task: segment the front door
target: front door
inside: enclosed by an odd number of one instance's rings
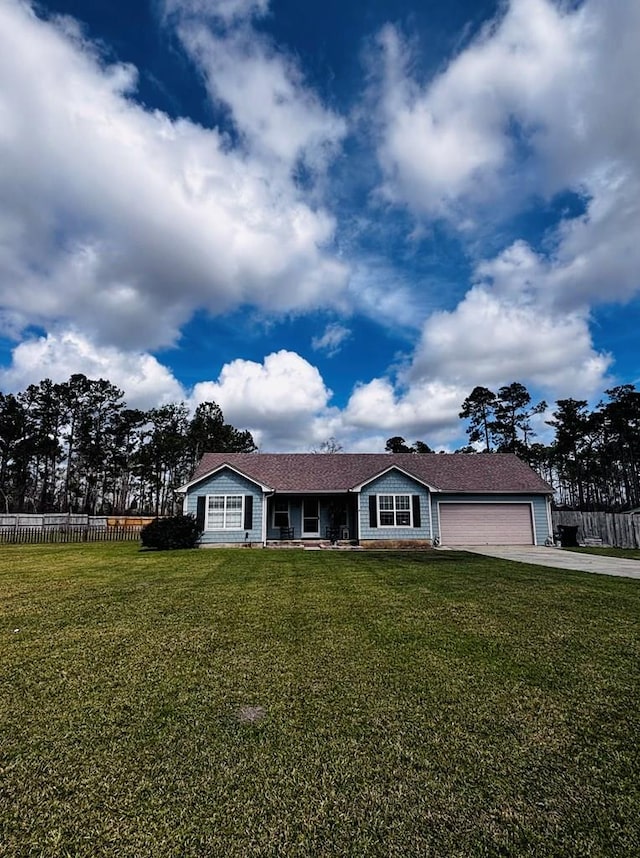
[[[319,502],[317,498],[304,498],[302,509],[302,537],[316,537],[320,535],[319,528]]]

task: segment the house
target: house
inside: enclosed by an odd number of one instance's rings
[[[351,540],[365,547],[379,547],[405,542],[417,545],[445,544],[458,545],[489,544],[544,544],[552,535],[550,506],[552,490],[529,466],[511,454],[350,454],[205,453],[191,480],[178,490],[184,494],[184,513],[196,515],[203,530],[201,544],[265,544],[272,540]]]

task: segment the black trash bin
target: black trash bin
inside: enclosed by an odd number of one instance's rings
[[[579,527],[577,526],[558,525],[558,531],[560,542],[562,547],[578,547],[578,542],[577,535]]]

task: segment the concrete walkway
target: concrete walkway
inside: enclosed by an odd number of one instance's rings
[[[567,569],[607,575],[640,579],[640,561],[623,558],[619,558],[574,552],[556,548],[525,546],[449,546],[456,549],[512,561],[532,564],[561,569]]]

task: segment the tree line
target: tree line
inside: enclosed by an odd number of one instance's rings
[[[105,379],[93,380],[76,373],[60,385],[46,379],[17,394],[0,394],[0,511],[55,512],[169,514],[175,510],[175,489],[188,480],[204,451],[253,452],[258,450],[251,433],[228,425],[216,402],[203,403],[191,414],[185,403],[172,403],[145,410],[128,408],[122,391]],[[550,413],[546,401],[534,403],[525,385],[515,382],[494,391],[478,385],[461,404],[460,418],[466,421],[468,444],[456,452],[470,453],[513,452],[520,456],[553,486],[557,505],[573,509],[614,511],[640,507],[640,394],[632,384],[607,389],[606,398],[591,410],[586,400],[559,399]],[[410,445],[396,435],[385,443],[387,452],[430,453],[432,448],[422,440]],[[538,443],[536,427],[543,420],[554,435],[548,443]],[[343,446],[334,437],[321,444],[317,452],[340,452]]]
[[[553,439],[547,444],[536,442],[535,417],[549,412],[545,400],[535,403],[524,385],[514,382],[495,391],[478,385],[462,403],[459,417],[467,422],[466,431],[469,444],[455,452],[470,453],[511,452],[528,462],[553,488],[556,506],[569,509],[617,511],[640,507],[640,394],[632,384],[620,385],[605,391],[607,398],[590,410],[587,401],[570,398],[557,400],[549,418],[542,421],[553,430]],[[403,437],[395,436],[386,441],[386,451],[400,453],[424,453],[433,451],[423,440],[408,445]]]
[[[221,409],[215,402],[202,403],[191,415],[185,403],[172,403],[145,410],[127,408],[123,392],[105,379],[92,380],[81,374],[75,374],[62,384],[46,379],[17,394],[0,394],[0,512],[80,512],[92,515],[129,513],[163,515],[174,511],[176,500],[175,489],[188,480],[204,451],[252,452],[257,449],[250,432],[238,430],[225,422]]]
[[[619,511],[640,506],[640,393],[630,383],[605,390],[606,398],[590,409],[587,401],[570,398],[557,400],[549,418],[543,420],[553,431],[553,439],[547,444],[535,442],[536,433],[532,425],[532,418],[549,412],[545,401],[534,404],[528,391],[522,384],[516,382],[500,388],[496,393],[484,387],[476,387],[462,404],[460,417],[466,420],[469,445],[464,451],[513,452],[525,460],[554,488],[556,505],[570,509]]]

